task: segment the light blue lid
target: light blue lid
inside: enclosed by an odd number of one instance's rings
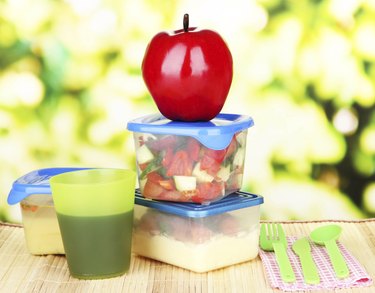
[[[136,190],[135,197],[135,203],[147,207],[156,209],[156,210],[184,217],[195,218],[200,218],[224,213],[236,210],[263,204],[264,200],[262,196],[241,191],[235,192],[227,196],[220,200],[207,205],[192,203],[178,202],[160,201],[144,198],[138,190]]]
[[[35,194],[51,194],[51,190],[49,180],[52,176],[67,172],[79,170],[88,169],[89,168],[47,168],[33,171],[21,177],[14,182],[11,190],[8,196],[7,202],[11,205],[18,203],[30,195]]]
[[[141,117],[128,122],[127,129],[134,132],[157,134],[168,134],[193,137],[196,139],[208,148],[215,150],[221,150],[227,147],[230,143],[233,137],[233,135],[254,125],[253,119],[249,116],[234,114],[225,114],[223,113],[218,115],[212,120],[205,122],[192,122],[172,121],[159,114],[153,114]]]

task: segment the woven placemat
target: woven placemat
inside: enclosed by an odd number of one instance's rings
[[[259,257],[251,261],[202,274],[194,273],[187,270],[141,257],[133,255],[129,273],[123,276],[111,279],[86,281],[75,279],[70,276],[64,256],[51,255],[45,256],[34,256],[29,254],[25,244],[23,228],[18,225],[0,223],[0,292],[112,292],[224,292],[281,292],[277,290],[272,290],[266,280],[262,264]],[[345,246],[359,261],[373,279],[375,275],[375,218],[361,221],[338,221],[343,230],[340,240]],[[297,237],[308,235],[313,229],[328,222],[326,221],[316,221],[312,222],[295,221],[291,222],[283,222],[286,233]],[[338,292],[375,292],[375,285],[366,288],[336,290]]]

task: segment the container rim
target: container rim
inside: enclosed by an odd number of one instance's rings
[[[249,207],[256,206],[263,204],[264,200],[263,196],[241,191],[237,191],[215,202],[205,205],[193,203],[179,202],[160,201],[144,198],[141,194],[139,189],[136,189],[135,198],[135,203],[139,205],[156,209],[160,211],[184,217],[195,218],[201,218],[241,209]]]
[[[249,128],[254,125],[254,121],[250,116],[235,114],[220,113],[216,117],[209,121],[190,122],[172,121],[159,114],[152,114],[140,117],[130,121],[127,124],[127,129],[134,132],[155,134],[187,136],[193,137],[207,147],[214,150],[221,150],[227,147],[230,143],[234,135],[239,132]]]

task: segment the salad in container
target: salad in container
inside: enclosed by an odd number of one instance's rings
[[[141,193],[146,198],[169,201],[182,202],[191,202],[203,204],[214,202],[240,189],[242,185],[246,148],[247,130],[254,124],[251,117],[243,115],[231,114],[220,114],[210,121],[200,122],[192,122],[172,121],[159,114],[153,114],[129,121],[126,128],[134,133],[138,179]]]

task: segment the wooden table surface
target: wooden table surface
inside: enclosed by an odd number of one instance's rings
[[[130,270],[126,275],[116,278],[101,280],[78,280],[70,276],[65,257],[56,255],[36,256],[29,254],[27,250],[22,226],[0,222],[0,293],[17,292],[121,292],[210,292],[214,293],[241,292],[283,292],[276,289],[272,289],[266,279],[262,263],[259,257],[251,261],[206,273],[194,273],[174,266],[133,255]],[[340,240],[345,246],[359,261],[374,280],[375,273],[375,219],[353,221],[336,221],[342,226],[343,230]],[[313,229],[326,223],[329,221],[315,221],[311,222],[297,221],[282,222],[287,234],[299,237],[308,235]],[[375,285],[367,287],[335,290],[340,293],[349,292],[375,292]],[[313,292],[335,292],[333,291],[309,291]]]

